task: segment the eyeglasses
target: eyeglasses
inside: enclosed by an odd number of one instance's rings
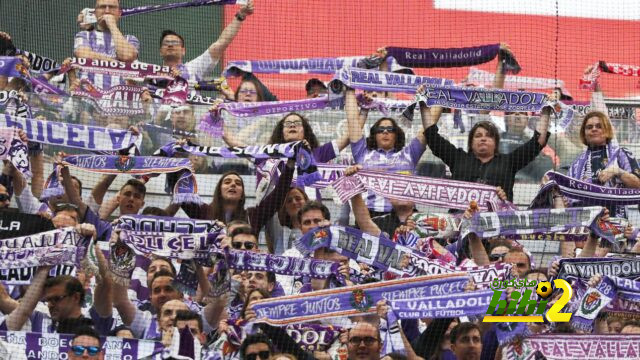
[[[380,126],[376,128],[375,133],[378,134],[386,132],[390,133],[394,133],[396,132],[396,128],[393,126]]]
[[[167,40],[162,42],[162,46],[180,46],[182,45],[181,41],[177,40]]]
[[[252,250],[255,246],[255,244],[251,242],[243,242],[237,241],[239,242],[232,242],[232,245],[234,249],[242,249],[244,246],[244,249],[248,250]]]
[[[302,121],[298,120],[294,120],[296,121],[284,121],[283,125],[288,128],[289,127],[299,127],[303,125]]]
[[[491,262],[492,261],[498,261],[503,259],[506,255],[506,253],[501,253],[503,254],[491,254],[489,257]]]
[[[87,346],[75,345],[71,347],[71,348],[73,352],[76,356],[81,356],[85,353],[85,349],[87,351],[89,356],[93,356],[97,355],[100,351],[100,348],[96,346]]]
[[[586,125],[585,128],[586,130],[590,130],[594,128],[598,129],[602,129],[603,128],[602,124],[598,123],[599,124],[594,124]]]
[[[247,89],[243,89],[238,91],[240,94],[255,95],[257,94],[257,91],[255,90]]]
[[[45,299],[44,297],[43,302],[47,303],[54,304],[54,305],[58,303],[65,298],[69,296],[70,295],[66,294],[64,295],[53,296],[46,298]]]
[[[369,336],[365,337],[357,337],[357,336],[349,339],[349,343],[352,345],[356,346],[360,344],[362,341],[367,346],[369,346],[379,341],[377,340],[379,339],[372,337]]]
[[[248,360],[255,360],[259,358],[262,359],[268,359],[270,355],[270,351],[259,351],[261,352],[250,354],[245,354],[245,358]]]
[[[9,195],[5,193],[1,193],[0,196],[0,202],[3,202],[8,201],[12,198]]]

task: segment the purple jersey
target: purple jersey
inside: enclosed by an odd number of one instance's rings
[[[76,34],[74,42],[74,51],[81,47],[86,47],[97,53],[103,54],[116,59],[116,49],[111,32],[94,30],[92,31],[81,31]],[[80,72],[80,78],[89,80],[97,87],[103,89],[108,89],[117,85],[125,85],[124,81],[121,77],[106,75]],[[140,45],[138,39],[132,35],[125,35],[125,39],[138,50]]]
[[[381,149],[371,150],[367,149],[366,143],[366,139],[363,137],[355,143],[351,143],[351,148],[354,159],[357,164],[361,164],[365,169],[395,172],[400,172],[408,174],[414,174],[416,165],[427,147],[415,138],[407,145],[399,151],[392,150],[386,151]],[[388,212],[392,209],[390,202],[386,199],[376,195],[372,192],[368,192],[367,199],[367,207],[373,211],[382,212]]]

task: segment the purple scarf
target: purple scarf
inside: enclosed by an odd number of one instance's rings
[[[411,67],[425,68],[444,67],[458,67],[475,65],[485,63],[491,61],[499,54],[499,61],[503,61],[504,71],[507,72],[517,74],[521,68],[513,55],[508,52],[501,49],[499,44],[493,44],[462,48],[447,48],[449,49],[437,48],[426,49],[412,48],[386,47],[387,56],[392,57],[401,65]]]
[[[174,76],[171,74],[171,70],[169,66],[163,66],[138,62],[127,63],[116,60],[103,60],[84,58],[77,58],[73,57],[70,64],[64,66],[60,69],[60,73],[65,73],[73,69],[99,74],[123,77],[123,78],[137,81],[152,80],[173,80]]]
[[[58,70],[60,67],[56,60],[39,55],[28,51],[17,49],[17,54],[21,54],[27,56],[31,65],[29,70],[33,72],[40,73],[47,73],[53,71]]]
[[[123,85],[117,85],[105,91],[95,87],[88,79],[83,79],[78,90],[73,91],[73,96],[85,97],[91,100],[102,114],[109,115],[123,115],[130,116],[144,114],[145,111],[140,101],[140,97],[144,88],[139,86]]]
[[[9,77],[24,78],[28,79],[30,76],[28,69],[23,65],[22,61],[19,57],[5,56],[0,56],[0,75],[3,76]]]
[[[153,173],[172,173],[181,170],[192,170],[192,164],[188,158],[170,158],[150,156],[134,156],[122,155],[118,156],[108,155],[71,155],[63,157],[63,164],[72,168],[90,172],[106,174],[120,174],[124,173],[141,175]]]
[[[284,114],[295,112],[317,110],[329,108],[338,108],[342,106],[344,99],[341,97],[335,98],[332,96],[325,96],[317,98],[286,101],[277,101],[248,103],[230,102],[220,104],[216,113],[209,113],[201,119],[199,126],[199,130],[205,131],[215,137],[221,137],[223,124],[222,110],[236,117],[245,118]]]
[[[502,351],[507,360],[541,359],[558,360],[613,359],[631,359],[640,357],[640,335],[626,334],[623,338],[619,334],[603,335],[554,334],[547,334],[543,335],[533,335],[518,343],[509,345]]]
[[[561,194],[571,199],[583,201],[587,204],[605,206],[614,204],[617,205],[634,205],[640,203],[640,189],[625,188],[619,187],[608,187],[592,184],[589,180],[583,181],[551,171],[546,173],[550,181],[542,187],[538,194],[536,195],[536,199],[545,196],[547,192],[556,185]]]
[[[409,299],[395,300],[389,302],[390,308],[399,319],[445,318],[452,318],[456,317],[482,315],[486,313],[494,292],[493,290],[478,290],[480,291],[464,292],[431,297]]]
[[[431,178],[420,176],[405,175],[366,170],[362,170],[352,176],[339,178],[332,185],[343,203],[355,195],[369,190],[382,197],[414,202],[420,204],[465,210],[469,207],[469,201],[476,201],[480,210],[484,211],[488,210],[487,201],[501,202],[498,198],[495,187],[487,185],[447,179]]]
[[[432,85],[425,88],[423,92],[416,94],[415,103],[409,106],[403,113],[403,117],[409,121],[413,121],[413,113],[417,104],[422,102],[429,106],[440,106],[448,108],[477,111],[494,110],[509,112],[532,111],[537,112],[545,106],[547,106],[547,95],[542,93],[496,89],[489,89],[472,87],[456,86],[448,86]]]
[[[211,5],[246,4],[248,0],[192,0],[190,1],[180,2],[164,4],[154,5],[138,6],[138,7],[122,9],[122,17],[154,12],[159,11],[190,7],[195,7]]]
[[[122,230],[120,234],[121,241],[139,255],[154,255],[173,259],[209,261],[210,254],[216,247],[215,243],[218,233],[197,233],[191,234],[169,233],[146,232],[127,230]]]
[[[493,213],[475,213],[473,217],[462,224],[461,237],[463,238],[472,233],[476,234],[479,238],[487,238],[501,235],[546,233],[558,231],[565,231],[575,227],[583,226],[590,227],[595,230],[597,227],[596,220],[601,214],[603,210],[601,207],[586,207],[584,208],[542,209],[522,211],[509,211]]]
[[[623,278],[636,279],[640,277],[640,259],[634,258],[569,258],[565,259],[560,259],[558,273],[557,277],[563,279],[579,279],[587,281],[595,274],[599,274],[609,276],[614,276]]]
[[[117,224],[119,228],[136,231],[149,232],[169,232],[189,234],[194,233],[224,233],[224,224],[217,221],[185,218],[169,217],[142,215],[125,215],[117,218]]]
[[[226,263],[229,268],[239,270],[262,271],[272,272],[277,274],[293,276],[308,276],[312,278],[326,279],[333,276],[337,276],[341,281],[343,277],[337,272],[341,263],[330,261],[318,260],[311,258],[298,258],[246,251],[238,251],[230,250],[226,255]]]
[[[389,271],[399,275],[415,275],[415,271],[412,271],[410,257],[423,257],[418,252],[410,248],[391,242],[383,233],[376,237],[363,232],[357,229],[342,226],[318,227],[296,241],[294,245],[301,253],[307,255],[319,248],[329,248],[353,260],[367,264],[384,271]]]
[[[378,68],[384,61],[384,59],[376,56],[369,57],[359,56],[353,56],[349,57],[325,58],[309,58],[287,59],[264,60],[230,61],[223,71],[223,76],[240,76],[246,73],[281,74],[334,74],[339,70],[347,67],[362,68],[368,69],[373,68]],[[387,71],[397,71],[405,73],[414,73],[411,69],[400,66],[394,59],[389,59]]]
[[[10,357],[21,359],[43,359],[45,355],[52,359],[67,358],[71,346],[73,335],[69,334],[24,332],[20,331],[1,331],[0,335],[3,344],[0,348],[9,349],[11,353]],[[100,337],[101,349],[106,359],[140,359],[147,358],[156,360],[160,360],[163,349],[162,343],[158,341],[135,339],[129,339],[118,337]]]
[[[133,135],[130,131],[126,130],[114,129],[61,122],[48,121],[17,117],[5,113],[4,116],[0,116],[0,127],[10,128],[15,127],[24,130],[29,141],[59,146],[75,148],[92,151],[113,151],[131,148],[139,138]]]
[[[356,89],[371,91],[384,91],[406,93],[414,94],[419,85],[438,86],[451,85],[455,84],[452,80],[422,76],[390,72],[347,67],[339,70],[329,84],[329,88],[335,93],[340,93],[344,86]]]
[[[21,173],[28,179],[30,179],[32,175],[30,170],[29,159],[29,153],[27,145],[19,138],[17,129],[5,128],[0,128],[0,160],[8,159],[14,166]]]
[[[90,240],[79,235],[73,228],[68,227],[16,238],[0,239],[0,268],[7,269],[17,269],[40,266],[69,265],[80,266],[80,260],[85,256],[87,244]]]
[[[252,304],[257,316],[257,321],[266,322],[273,325],[283,325],[337,317],[360,315],[375,312],[377,300],[385,299],[390,302],[395,300],[412,299],[436,296],[444,296],[462,292],[468,281],[467,277],[462,274],[448,274],[444,275],[432,275],[409,278],[315,291],[308,293],[261,300]]]

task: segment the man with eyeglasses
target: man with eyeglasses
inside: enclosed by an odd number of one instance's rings
[[[100,360],[104,360],[104,353],[102,350],[100,337],[96,331],[90,327],[83,327],[76,330],[70,344],[70,347],[67,353],[69,360],[91,359]]]
[[[372,324],[365,322],[359,322],[349,331],[348,338],[348,360],[379,360],[382,346],[379,334],[378,328]]]
[[[103,60],[117,60],[127,62],[132,62],[138,58],[138,52],[140,44],[138,39],[132,35],[123,35],[118,26],[118,22],[121,16],[121,11],[119,0],[97,0],[95,7],[95,15],[97,22],[94,29],[90,30],[81,31],[76,34],[74,42],[74,56],[82,58],[87,58]],[[97,88],[108,89],[116,85],[123,84],[122,77],[106,75],[81,73],[81,77],[89,79]]]
[[[186,52],[185,42],[183,37],[177,33],[171,30],[163,30],[160,42],[160,54],[163,60],[163,65],[172,66],[181,72],[181,77],[188,80],[195,81],[205,80],[207,77],[211,77],[213,70],[223,55],[225,51],[240,30],[243,21],[254,12],[254,7],[253,0],[249,0],[246,5],[242,6],[231,21],[222,32],[216,41],[212,43],[206,51],[196,58],[188,62],[183,63]]]

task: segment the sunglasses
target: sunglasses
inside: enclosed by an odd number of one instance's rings
[[[378,134],[386,132],[390,133],[394,133],[396,132],[396,128],[393,126],[380,126],[375,129],[375,133]]]
[[[504,259],[504,258],[506,255],[506,253],[502,253],[504,254],[491,254],[489,257],[491,262],[492,261],[498,261]]]
[[[245,356],[246,360],[257,360],[258,358],[263,359],[268,359],[270,355],[270,351],[260,351],[260,352],[252,354],[246,354]]]
[[[76,356],[81,356],[85,353],[85,349],[87,351],[89,356],[93,356],[97,355],[100,351],[100,348],[96,346],[87,346],[75,345],[71,347],[71,348],[73,352]]]
[[[0,202],[8,201],[12,198],[7,194],[4,193],[0,194]]]
[[[367,346],[369,346],[379,341],[377,340],[379,339],[372,337],[357,337],[357,336],[349,339],[349,343],[356,346],[360,344],[362,341]]]
[[[251,242],[241,242],[237,241],[239,242],[232,242],[232,247],[235,249],[242,249],[244,246],[244,249],[248,250],[252,250],[255,246],[255,244]]]

